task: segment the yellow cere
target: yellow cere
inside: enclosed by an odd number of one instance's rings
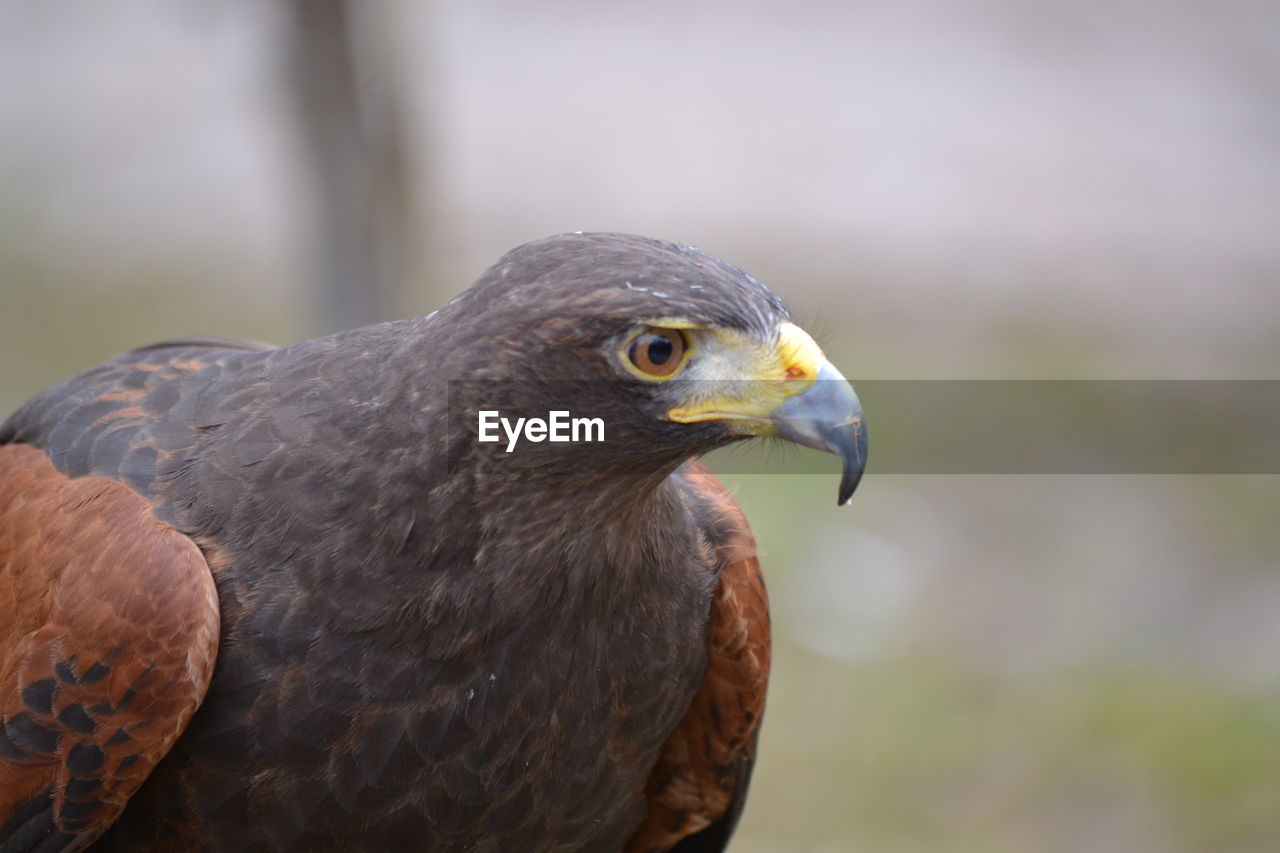
[[[777,351],[782,363],[786,380],[803,383],[794,394],[807,389],[816,379],[825,357],[820,348],[809,334],[793,323],[784,323],[779,328]]]
[[[736,332],[714,332],[704,338],[698,363],[684,372],[687,379],[718,380],[702,386],[716,390],[694,396],[667,412],[668,420],[680,423],[720,420],[732,421],[735,430],[742,434],[771,435],[775,428],[766,419],[790,398],[807,390],[815,381],[825,358],[820,348],[808,333],[791,322],[780,325],[773,347],[764,346]]]

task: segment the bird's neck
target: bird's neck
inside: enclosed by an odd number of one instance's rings
[[[688,554],[699,553],[699,533],[689,516],[673,479],[609,478],[573,484],[573,488],[542,488],[535,491],[492,487],[480,494],[464,489],[442,489],[417,502],[413,517],[388,518],[387,531],[404,531],[402,539],[384,544],[400,551],[400,558],[369,561],[370,570],[387,574],[379,584],[400,589],[405,611],[423,610],[413,622],[437,626],[455,618],[464,632],[465,609],[485,610],[494,628],[521,626],[537,613],[553,613],[558,618],[624,619],[635,610],[658,612],[664,600],[683,605],[704,597],[713,582],[711,566],[689,565]]]

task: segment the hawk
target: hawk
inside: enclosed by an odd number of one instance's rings
[[[623,234],[564,234],[511,250],[467,290],[432,315],[362,328],[280,348],[227,339],[178,339],[131,351],[43,391],[0,428],[0,851],[111,850],[184,851],[721,851],[743,807],[760,729],[770,658],[768,606],[752,535],[737,505],[697,458],[732,442],[769,435],[842,456],[841,504],[854,492],[866,458],[866,436],[855,392],[770,291],[743,271],[693,248]],[[478,411],[527,418],[567,411],[600,421],[601,441],[564,442],[526,425],[520,443],[478,441]]]

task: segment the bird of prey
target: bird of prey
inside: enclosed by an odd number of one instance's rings
[[[775,436],[842,456],[841,504],[853,493],[865,459],[865,433],[854,391],[772,293],[743,271],[694,248],[618,234],[564,234],[511,250],[467,290],[432,315],[349,331],[282,348],[226,339],[181,339],[134,350],[63,381],[23,405],[0,429],[0,851],[722,851],[742,809],[761,725],[770,655],[767,602],[751,533],[733,500],[697,457],[746,437]],[[556,411],[601,424],[591,441],[550,440]],[[519,442],[481,440],[480,411],[523,426]]]

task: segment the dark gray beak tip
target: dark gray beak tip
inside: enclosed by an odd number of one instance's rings
[[[838,495],[838,506],[848,505],[863,476],[867,457],[867,432],[865,422],[860,421],[854,429],[856,434],[852,441],[839,443],[839,451],[843,464],[843,470]]]

